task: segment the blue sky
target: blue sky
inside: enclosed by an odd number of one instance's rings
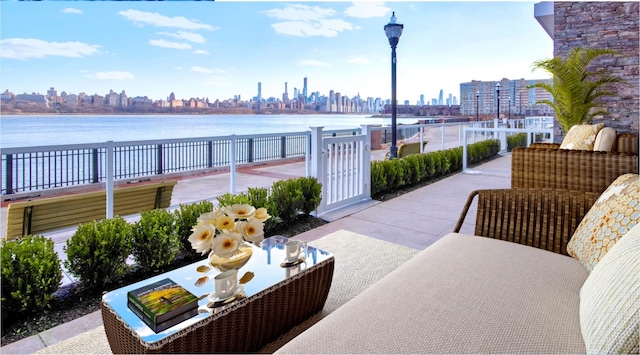
[[[308,78],[308,91],[327,95],[333,90],[347,96],[391,98],[391,50],[383,29],[393,10],[404,29],[397,48],[397,98],[415,103],[423,93],[426,100],[437,97],[439,91],[459,97],[459,83],[473,80],[538,79],[549,77],[545,72],[532,72],[532,62],[553,56],[553,42],[534,18],[534,2],[320,2],[288,1],[284,2],[132,1],[90,1],[2,2],[0,6],[0,90],[8,89],[16,94],[36,92],[45,94],[50,86],[68,93],[107,94],[111,89],[118,93],[125,89],[128,96],[147,96],[153,100],[166,99],[172,91],[179,98],[204,97],[223,100],[239,95],[245,100],[257,95],[257,83],[262,81],[262,97],[281,97],[287,81],[290,98],[294,88],[302,89],[304,76]]]

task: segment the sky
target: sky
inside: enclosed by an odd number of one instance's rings
[[[146,96],[154,100],[167,99],[172,91],[178,99],[202,98],[226,100],[238,95],[246,101],[258,95],[258,82],[262,82],[262,98],[282,98],[287,81],[289,97],[293,97],[294,88],[302,90],[304,77],[308,79],[308,91],[328,96],[330,90],[352,97],[389,99],[391,95],[391,49],[383,28],[389,22],[393,11],[404,28],[397,47],[397,99],[415,104],[423,94],[426,101],[438,97],[440,90],[459,98],[460,83],[476,80],[489,81],[508,79],[541,79],[550,77],[546,73],[532,70],[533,61],[553,57],[553,42],[534,17],[534,2],[393,2],[221,1],[41,1],[13,2],[1,1],[0,6],[0,88],[17,94],[34,92],[45,94],[50,87],[71,94],[106,95],[110,90],[119,93],[125,90],[128,96]]]

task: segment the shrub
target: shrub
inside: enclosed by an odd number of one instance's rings
[[[54,249],[54,244],[51,239],[40,236],[27,236],[19,239],[3,242],[1,249],[1,296],[3,312],[7,311],[19,313],[24,312],[32,313],[42,310],[48,306],[54,292],[58,289],[62,276],[60,261]]]
[[[291,223],[297,216],[303,204],[304,197],[301,190],[297,188],[294,179],[289,179],[287,180],[280,180],[273,183],[271,190],[270,203],[274,208],[272,215],[280,219],[281,222],[286,223]]]
[[[511,135],[507,137],[507,151],[511,152],[515,147],[525,147],[527,142],[527,133],[516,133],[518,134]]]
[[[66,248],[67,258],[64,262],[65,267],[87,287],[103,289],[107,285],[117,281],[126,273],[127,269],[126,259],[131,251],[132,226],[119,216],[114,218],[80,224],[71,238],[66,241]]]
[[[175,227],[175,218],[172,213],[164,209],[156,209],[141,212],[141,217],[139,221],[135,223],[133,230],[133,240],[132,253],[137,263],[145,270],[158,270],[172,263],[180,250],[181,244],[178,234]]]
[[[226,193],[216,198],[219,203],[219,206],[231,206],[237,204],[250,204],[249,196],[245,193],[235,194],[230,193]]]
[[[181,243],[181,251],[187,255],[192,256],[198,255],[192,248],[191,244],[188,240],[188,237],[192,234],[191,230],[194,225],[196,225],[198,217],[205,213],[213,211],[214,204],[210,201],[204,200],[200,202],[191,204],[180,204],[178,209],[174,210],[175,220],[175,226],[176,232]]]
[[[310,177],[301,177],[293,180],[302,193],[303,200],[300,208],[302,213],[306,215],[310,215],[310,213],[317,209],[321,202],[322,196],[322,184],[320,184],[316,178]]]

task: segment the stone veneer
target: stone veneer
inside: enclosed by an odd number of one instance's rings
[[[565,57],[573,47],[608,48],[621,52],[624,56],[609,56],[598,58],[594,63],[596,68],[606,66],[614,75],[622,77],[627,81],[628,85],[617,84],[611,91],[618,92],[616,96],[601,98],[602,106],[611,113],[605,117],[595,117],[593,123],[604,122],[606,126],[613,127],[619,132],[630,132],[638,134],[640,115],[640,81],[639,77],[640,41],[639,21],[640,17],[640,2],[614,2],[554,2],[554,57]],[[556,120],[556,141],[561,140],[563,135]]]

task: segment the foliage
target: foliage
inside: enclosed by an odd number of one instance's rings
[[[320,184],[316,178],[310,177],[301,177],[296,179],[293,179],[298,188],[302,191],[303,200],[300,209],[303,214],[309,215],[319,206],[321,202],[322,188],[322,184]]]
[[[175,220],[175,228],[178,236],[181,242],[181,251],[188,255],[197,255],[192,249],[187,237],[191,234],[191,229],[197,222],[199,216],[205,213],[213,211],[214,206],[211,201],[204,200],[200,202],[191,204],[180,204],[178,209],[174,210]]]
[[[566,59],[558,57],[534,62],[534,69],[542,69],[553,75],[553,84],[541,82],[528,86],[528,88],[542,88],[551,94],[554,100],[542,100],[538,102],[550,105],[555,111],[556,117],[566,133],[575,124],[590,123],[595,116],[607,114],[607,110],[601,109],[596,101],[601,97],[614,95],[615,93],[604,88],[612,83],[625,82],[622,78],[613,76],[607,68],[597,68],[597,70],[590,70],[590,65],[596,58],[606,55],[614,55],[619,53],[609,49],[586,48],[575,47],[571,50]]]
[[[527,141],[527,133],[519,133],[508,136],[507,137],[507,151],[511,152],[515,147],[526,147]]]
[[[230,206],[238,204],[250,204],[249,197],[246,193],[234,194],[230,193],[226,193],[216,198],[219,202],[219,206]]]
[[[372,187],[371,192],[374,196],[413,184],[442,176],[462,169],[463,153],[462,146],[446,150],[411,155],[404,158],[371,162],[371,181]],[[468,163],[475,163],[493,156],[500,150],[500,143],[496,140],[488,140],[468,145]]]
[[[101,289],[105,286],[119,280],[127,271],[126,260],[131,251],[132,226],[119,216],[114,218],[80,224],[71,238],[66,241],[66,248],[67,258],[64,262],[66,269],[80,280],[85,287]]]
[[[135,259],[136,263],[146,270],[156,270],[161,269],[171,264],[179,252],[181,247],[180,238],[176,229],[176,220],[174,214],[165,209],[156,209],[150,210],[142,211],[140,220],[133,225],[132,253]]]
[[[273,183],[270,196],[271,205],[275,208],[272,213],[275,217],[279,218],[281,223],[291,223],[297,216],[302,207],[304,198],[302,191],[297,187],[292,178],[287,180],[280,180]]]
[[[0,250],[1,258],[1,288],[2,310],[17,313],[25,312],[30,313],[42,310],[48,306],[54,292],[58,289],[62,276],[60,262],[54,249],[54,244],[51,239],[40,236],[30,236],[3,242]]]

